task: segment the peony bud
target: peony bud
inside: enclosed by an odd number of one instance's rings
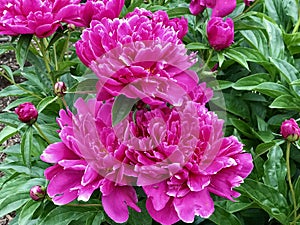
[[[292,118],[288,120],[286,120],[281,124],[280,132],[284,139],[285,139],[289,141],[293,142],[298,140],[300,136],[300,129],[296,121]]]
[[[207,34],[209,43],[214,49],[218,51],[228,47],[233,43],[234,37],[234,24],[232,19],[228,17],[225,21],[220,17],[214,17],[209,20],[207,27]]]
[[[18,119],[22,122],[26,123],[30,125],[34,123],[37,119],[38,115],[38,112],[34,105],[30,102],[26,102],[26,103],[21,104],[15,109],[15,113],[18,115]]]
[[[57,96],[61,97],[64,96],[67,89],[67,88],[64,82],[60,81],[61,82],[56,82],[56,84],[54,86],[54,92]]]
[[[33,186],[30,190],[30,197],[35,201],[39,201],[44,199],[46,194],[45,189],[45,188],[39,185],[35,185],[37,186]]]
[[[250,6],[251,3],[255,1],[256,0],[244,0],[245,5]]]

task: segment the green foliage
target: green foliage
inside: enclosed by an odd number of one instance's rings
[[[183,41],[187,49],[196,53],[202,68],[195,68],[201,81],[207,80],[213,90],[222,92],[222,104],[216,96],[208,105],[219,113],[225,112],[225,135],[235,135],[244,145],[244,150],[253,154],[254,168],[250,176],[237,190],[242,195],[234,202],[215,197],[215,210],[213,215],[207,219],[196,216],[193,225],[201,224],[236,225],[299,224],[300,219],[294,218],[294,209],[292,195],[288,181],[287,172],[286,145],[280,134],[280,126],[283,121],[292,117],[299,120],[300,104],[300,33],[299,28],[300,12],[300,4],[298,0],[257,0],[248,7],[240,0],[235,11],[229,16],[234,20],[235,38],[233,45],[221,51],[216,51],[211,48],[207,39],[206,27],[211,11],[207,10],[202,14],[195,16],[191,15],[189,9],[190,1],[176,0],[131,1],[127,0],[120,17],[124,16],[136,7],[141,7],[152,11],[165,10],[171,18],[184,16],[188,20],[189,30]],[[76,98],[81,97],[87,99],[94,94],[97,77],[79,61],[73,44],[80,38],[81,29],[70,30],[64,26],[48,38],[39,39],[31,35],[20,35],[8,43],[0,45],[0,54],[13,50],[20,68],[14,71],[6,65],[1,65],[0,75],[12,84],[0,91],[0,97],[18,97],[0,113],[0,122],[6,126],[0,133],[0,145],[16,134],[21,135],[21,143],[10,147],[0,149],[7,156],[4,162],[0,164],[0,170],[6,175],[0,178],[0,217],[15,210],[17,215],[10,224],[23,225],[83,225],[115,224],[105,213],[101,204],[99,193],[94,193],[89,201],[84,203],[75,201],[65,206],[57,206],[47,199],[37,202],[33,201],[29,195],[30,188],[35,185],[48,186],[43,172],[51,165],[40,161],[40,155],[49,144],[61,141],[58,132],[59,128],[56,122],[60,110],[67,107],[73,111],[73,104]],[[300,211],[300,142],[292,143],[291,156],[291,182],[295,192],[297,216]],[[133,110],[138,99],[130,99],[122,95],[117,97],[112,110],[112,124],[117,125]],[[29,126],[18,121],[17,116],[13,111],[15,107],[24,102],[31,102],[35,104],[39,113],[37,122],[38,126]],[[130,219],[124,224],[133,225],[147,225],[156,224],[146,210],[144,195],[139,197],[140,214],[130,208]],[[63,99],[54,95],[53,84],[59,80],[65,82],[68,90]],[[26,78],[24,82],[16,83],[16,76]],[[218,69],[213,72],[209,71],[218,63]]]

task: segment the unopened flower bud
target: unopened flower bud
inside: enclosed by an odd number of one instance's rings
[[[281,126],[280,132],[284,139],[289,140],[287,141],[293,142],[299,140],[300,136],[300,129],[296,121],[292,118],[288,120],[286,120],[284,121]]]
[[[251,3],[255,1],[256,0],[244,0],[245,5],[250,6]]]
[[[224,22],[223,18],[219,17],[214,17],[209,20],[207,27],[207,34],[209,43],[214,49],[218,51],[228,47],[233,43],[234,37],[234,24],[232,18],[227,18]]]
[[[60,97],[64,96],[67,89],[67,88],[64,82],[60,81],[58,82],[54,85],[54,93],[58,96]]]
[[[74,29],[75,31],[76,26],[73,24],[68,24],[67,26],[69,30],[73,31]]]
[[[15,112],[18,116],[18,119],[22,122],[26,123],[30,125],[34,123],[37,119],[38,115],[38,112],[34,105],[30,102],[20,104],[15,110]]]
[[[30,190],[30,197],[35,201],[39,201],[44,199],[46,194],[45,188],[39,185],[35,185],[37,186],[33,186]]]

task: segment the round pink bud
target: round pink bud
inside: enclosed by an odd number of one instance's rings
[[[67,88],[64,82],[60,81],[58,82],[56,82],[54,86],[54,92],[57,96],[61,97],[64,96],[67,89]]]
[[[218,51],[228,47],[233,43],[234,37],[234,23],[232,19],[228,17],[224,22],[223,18],[219,17],[214,17],[209,20],[207,27],[207,34],[209,43],[214,49]]]
[[[18,115],[18,119],[22,122],[26,123],[30,125],[34,123],[37,120],[38,116],[38,112],[34,105],[30,102],[26,102],[21,104],[15,109],[15,113]]]
[[[45,189],[45,188],[39,185],[35,185],[37,186],[33,186],[30,190],[30,197],[35,201],[39,201],[44,199],[46,194]]]
[[[300,129],[296,121],[292,118],[288,120],[286,120],[281,124],[280,132],[284,139],[289,140],[287,141],[293,142],[298,140],[300,136]]]

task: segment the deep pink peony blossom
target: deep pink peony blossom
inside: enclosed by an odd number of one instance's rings
[[[289,141],[297,141],[300,137],[300,130],[299,126],[295,120],[296,119],[290,118],[292,119],[286,120],[281,124],[280,132],[284,139],[287,139]]]
[[[192,0],[190,4],[190,10],[192,14],[196,15],[203,12],[205,8],[211,8],[212,10],[212,17],[224,17],[228,15],[233,12],[236,7],[236,0]]]
[[[214,49],[218,51],[228,47],[233,43],[234,39],[234,24],[232,18],[227,18],[224,22],[223,18],[219,17],[212,17],[214,18],[210,19],[207,25],[207,34],[209,43]]]
[[[242,152],[242,146],[235,137],[218,139],[222,142],[215,145],[210,147],[204,142],[199,140],[198,147],[190,160],[183,169],[167,180],[159,183],[143,187],[144,190],[148,197],[146,204],[149,214],[157,221],[164,225],[172,224],[180,220],[189,223],[193,222],[196,214],[204,218],[208,218],[214,211],[214,204],[210,194],[211,193],[230,199],[240,196],[233,188],[239,186],[250,173],[253,168],[252,158],[250,154]],[[212,159],[210,159],[211,163],[208,167],[203,167],[202,161],[209,157],[209,151],[215,151],[219,153]],[[208,151],[204,149],[207,147],[212,148]]]
[[[105,212],[115,221],[121,223],[126,221],[129,215],[127,206],[129,206],[138,211],[140,211],[136,204],[138,199],[132,186],[121,186],[116,184],[116,183],[106,179],[94,170],[94,169],[83,156],[82,152],[78,146],[80,143],[76,138],[77,136],[74,130],[76,126],[75,117],[81,117],[84,115],[95,114],[97,110],[100,110],[99,106],[92,100],[85,105],[82,100],[77,102],[77,107],[79,111],[78,115],[74,115],[69,111],[67,112],[63,110],[60,111],[60,117],[57,121],[60,126],[61,130],[59,131],[62,142],[55,143],[48,146],[41,156],[42,160],[49,163],[53,163],[55,164],[45,170],[45,177],[49,180],[49,184],[47,188],[47,192],[55,204],[60,205],[66,204],[76,199],[84,201],[88,201],[90,197],[95,190],[100,188],[102,195],[102,202]]]
[[[77,24],[82,26],[89,27],[92,20],[96,20],[100,21],[103,17],[114,19],[112,18],[117,18],[121,12],[124,5],[124,0],[100,0],[102,1],[96,0],[87,0],[87,2],[80,7],[79,11],[79,15],[80,19],[79,22],[83,24]]]
[[[161,11],[152,13],[143,9],[136,9],[134,12],[130,13],[123,19],[116,19],[112,20],[104,18],[100,21],[92,21],[91,27],[85,30],[82,35],[82,39],[76,43],[77,54],[84,64],[90,67],[100,79],[97,85],[98,91],[97,100],[106,100],[114,96],[123,94],[131,98],[139,98],[149,104],[162,104],[161,98],[169,90],[167,95],[176,97],[178,88],[174,88],[174,83],[181,88],[183,92],[188,92],[196,86],[198,82],[198,77],[195,72],[188,70],[196,61],[194,54],[188,55],[185,47],[182,43],[181,38],[187,33],[187,21],[184,19],[174,19],[170,20],[165,12]]]
[[[163,11],[159,11],[152,13],[144,9],[135,8],[134,12],[128,13],[124,19],[112,19],[104,18],[100,21],[92,21],[90,28],[84,30],[81,37],[82,39],[76,43],[76,48],[77,54],[83,63],[87,66],[104,54],[120,46],[140,41],[145,41],[156,40],[160,43],[165,42],[169,42],[175,44],[181,43],[181,39],[187,32],[188,27],[186,18],[169,20],[167,13]]]
[[[0,34],[12,35],[27,34],[34,34],[40,38],[49,36],[54,33],[63,21],[74,17],[74,9],[80,4],[80,0],[39,0],[29,0],[31,1],[23,0],[0,0]]]
[[[30,102],[26,102],[21,104],[15,109],[15,113],[18,115],[18,119],[22,122],[29,124],[32,124],[37,120],[38,116],[38,112],[34,105]]]

